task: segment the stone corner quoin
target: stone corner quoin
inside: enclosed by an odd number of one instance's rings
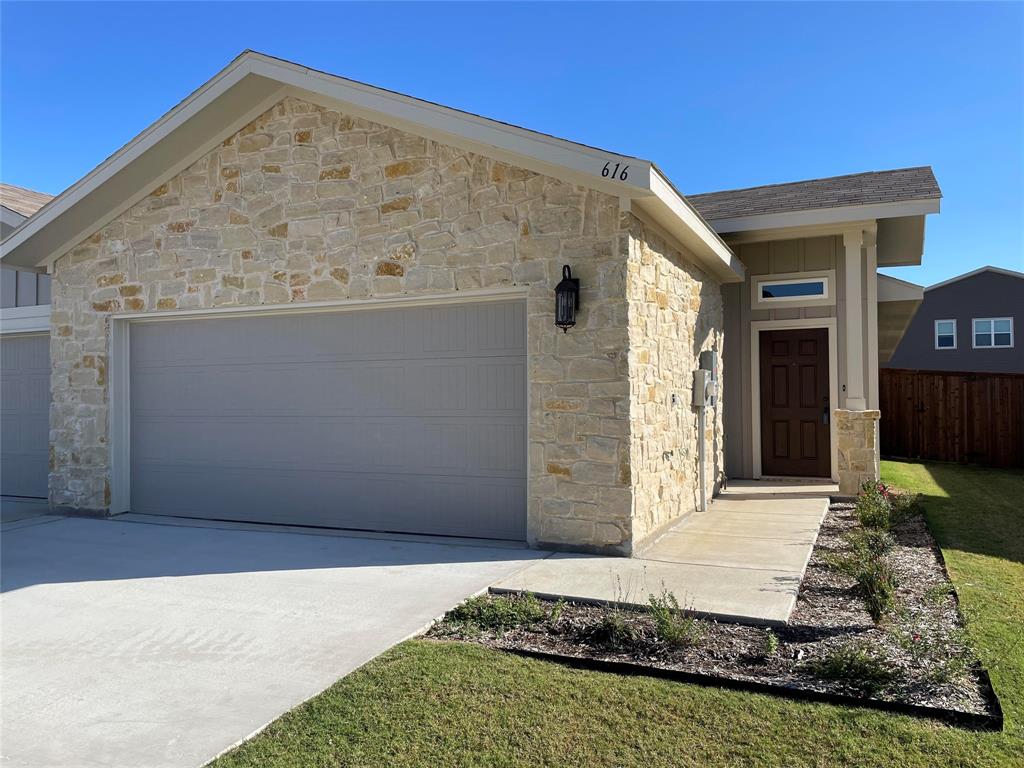
[[[528,348],[528,539],[533,545],[624,554],[667,522],[696,506],[697,419],[689,404],[691,372],[702,349],[721,349],[722,305],[719,283],[632,214],[620,212],[618,198],[288,97],[55,261],[52,297],[52,385],[49,492],[52,506],[83,511],[106,511],[111,503],[108,355],[111,313],[275,306],[319,301],[441,294],[516,286],[526,289]],[[553,291],[565,263],[581,281],[581,310],[577,326],[564,335],[554,327]],[[721,465],[721,414],[714,412],[706,430],[710,478]],[[671,405],[673,392],[685,405]]]

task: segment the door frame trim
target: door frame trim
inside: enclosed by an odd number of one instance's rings
[[[760,337],[760,331],[793,329],[826,328],[828,335],[828,353],[830,408],[830,430],[831,480],[838,483],[838,458],[836,425],[834,414],[839,402],[838,379],[837,321],[834,316],[826,318],[805,318],[781,320],[750,321],[751,417],[751,431],[753,454],[753,478],[762,479],[762,466],[760,364]]]
[[[475,291],[462,291],[429,295],[355,298],[281,305],[236,306],[139,313],[118,313],[110,315],[109,353],[110,485],[109,514],[117,514],[130,511],[131,498],[130,371],[130,328],[135,323],[188,319],[221,318],[241,315],[246,316],[344,312],[404,307],[433,306],[456,303],[468,304],[498,301],[521,300],[527,303],[527,365],[529,365],[529,288],[524,286]],[[526,493],[529,500],[530,480],[529,468],[530,388],[527,380],[526,403]],[[527,529],[523,533],[528,536],[528,513],[527,509]]]

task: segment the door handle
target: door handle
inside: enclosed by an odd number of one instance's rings
[[[822,417],[822,424],[827,425],[830,423],[829,405],[827,401],[823,404]]]

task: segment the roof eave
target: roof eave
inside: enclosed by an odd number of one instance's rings
[[[926,198],[895,203],[883,203],[845,206],[717,219],[711,220],[710,225],[720,234],[724,234],[843,223],[865,220],[911,216],[938,213],[940,209],[940,198]]]
[[[725,242],[678,191],[658,168],[653,167],[650,176],[651,195],[635,199],[634,203],[682,245],[693,253],[706,268],[719,280],[724,283],[743,282],[746,274],[745,266]]]

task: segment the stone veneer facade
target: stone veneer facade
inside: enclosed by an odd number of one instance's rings
[[[691,406],[693,377],[701,351],[716,350],[721,361],[723,317],[723,302],[719,284],[695,265],[694,258],[674,248],[653,228],[633,218],[628,259],[630,397],[631,413],[630,463],[634,498],[633,541],[636,546],[652,539],[679,516],[700,507],[698,443],[699,424],[698,411]],[[709,499],[723,466],[723,432],[720,397],[715,408],[709,409],[705,419],[706,491]]]
[[[50,501],[57,508],[102,512],[110,507],[108,352],[111,314],[438,294],[518,286],[527,288],[529,377],[528,538],[535,545],[630,554],[634,543],[673,516],[693,508],[693,417],[679,430],[667,400],[677,386],[689,416],[689,378],[695,351],[712,345],[721,327],[720,287],[644,231],[636,218],[620,211],[618,198],[288,97],[58,259],[53,268]],[[558,333],[553,323],[553,288],[567,262],[582,282],[581,313],[570,334]]]
[[[878,425],[880,418],[880,410],[852,411],[838,408],[833,414],[836,421],[838,457],[839,493],[846,496],[852,496],[857,494],[864,482],[879,480],[878,463],[879,459],[878,440]]]

